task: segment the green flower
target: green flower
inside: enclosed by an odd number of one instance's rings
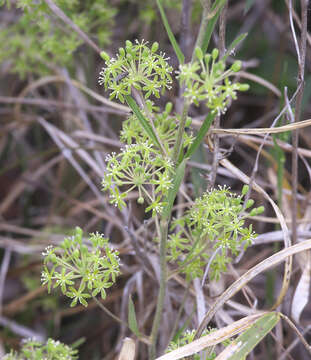
[[[73,287],[70,287],[69,290],[66,294],[68,297],[73,298],[73,300],[70,305],[72,307],[76,306],[78,302],[84,306],[87,307],[88,304],[86,300],[87,299],[91,297],[91,295],[87,293],[83,293],[84,287],[85,289],[85,284],[81,285],[78,290]]]
[[[181,64],[177,73],[177,78],[179,79],[180,83],[185,85],[184,96],[190,100],[190,102],[198,106],[201,101],[206,101],[206,106],[213,112],[219,115],[226,112],[226,111],[231,99],[236,99],[236,91],[245,91],[249,88],[247,84],[234,83],[233,85],[228,78],[241,69],[241,61],[236,61],[229,70],[225,70],[225,64],[221,59],[217,61],[218,55],[218,50],[214,49],[211,54],[206,54],[205,57],[200,49],[196,49],[197,60],[187,64]]]
[[[52,339],[48,339],[47,342],[43,344],[35,340],[29,339],[23,341],[21,349],[19,353],[12,351],[4,356],[2,360],[41,360],[45,359],[52,360],[72,360],[77,359],[77,350],[74,350],[68,346],[58,341]]]
[[[124,95],[130,95],[132,87],[144,91],[146,99],[153,95],[159,98],[161,89],[163,90],[171,88],[172,79],[170,75],[172,68],[168,63],[164,53],[157,54],[158,44],[154,43],[151,48],[147,47],[148,42],[139,42],[137,39],[134,44],[128,40],[126,44],[125,48],[120,48],[116,58],[110,58],[107,53],[102,52],[102,57],[105,62],[105,66],[100,73],[99,80],[99,85],[104,85],[106,90],[110,90],[110,99],[116,98],[124,102]]]
[[[243,189],[242,195],[233,194],[227,187],[219,187],[208,192],[197,198],[193,205],[182,218],[173,221],[171,230],[178,228],[178,232],[174,235],[170,235],[169,239],[168,250],[169,254],[168,258],[178,262],[180,271],[185,274],[188,279],[203,275],[203,269],[210,260],[210,277],[218,280],[221,273],[226,271],[226,266],[231,260],[231,256],[237,254],[248,246],[257,235],[252,230],[252,226],[245,227],[245,218],[250,215],[245,211],[252,206],[254,202],[249,200],[245,205],[243,199],[246,193]],[[262,211],[259,208],[251,211]]]
[[[154,149],[151,143],[145,142],[143,143],[125,145],[119,154],[113,153],[106,156],[106,173],[102,182],[104,192],[109,190],[110,202],[121,209],[126,206],[125,199],[130,192],[137,189],[139,194],[138,203],[142,204],[146,200],[149,205],[145,211],[152,211],[154,215],[161,212],[163,205],[162,200],[163,196],[167,194],[172,185],[171,175],[173,171],[173,165],[169,158],[163,158],[158,150]],[[150,191],[153,186],[155,191]]]
[[[73,299],[70,306],[75,306],[78,302],[87,307],[87,299],[96,294],[100,293],[103,298],[107,295],[104,289],[111,287],[120,273],[119,266],[120,268],[118,252],[110,248],[107,238],[104,238],[100,233],[90,234],[87,245],[83,241],[83,233],[81,229],[77,227],[74,236],[65,238],[63,242],[59,246],[54,248],[49,246],[44,253],[45,258],[44,261],[45,265],[41,278],[42,284],[47,284],[49,293],[52,288],[60,287],[63,294]]]

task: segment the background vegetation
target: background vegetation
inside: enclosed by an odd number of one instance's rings
[[[138,192],[129,194],[130,206],[120,211],[109,203],[109,194],[101,192],[101,181],[105,174],[105,156],[120,149],[119,134],[122,124],[130,114],[128,107],[116,101],[110,101],[108,92],[98,85],[98,76],[104,63],[99,54],[102,49],[112,56],[128,40],[145,39],[151,44],[157,40],[174,70],[178,70],[178,61],[161,20],[155,0],[44,0],[1,0],[0,5],[0,257],[0,358],[11,349],[19,350],[21,338],[37,337],[41,341],[51,338],[78,347],[80,359],[115,359],[121,351],[122,340],[127,336],[136,338],[127,326],[129,297],[133,298],[139,330],[143,335],[150,332],[157,299],[159,266],[157,244],[153,243],[151,218],[137,202]],[[239,94],[226,113],[212,127],[221,129],[211,133],[187,165],[185,178],[175,203],[175,213],[182,217],[185,205],[193,194],[199,196],[211,185],[229,186],[234,192],[241,194],[244,174],[250,176],[279,206],[291,233],[292,244],[299,243],[311,238],[310,185],[311,130],[307,126],[297,132],[294,126],[279,133],[260,132],[257,128],[270,128],[298,122],[311,118],[311,67],[310,56],[311,36],[305,32],[308,13],[303,11],[307,1],[271,0],[229,0],[215,28],[209,49],[216,47],[222,52],[241,34],[247,34],[227,60],[230,66],[237,58],[243,62],[239,80],[250,84],[250,90]],[[91,299],[88,306],[69,307],[71,300],[54,291],[50,296],[40,282],[42,267],[42,252],[49,244],[58,245],[78,225],[86,233],[101,232],[110,238],[113,247],[119,251],[121,260],[121,274],[103,302],[106,308],[121,319],[121,323],[114,320]],[[266,196],[253,190],[251,196],[258,206],[265,206],[265,213],[252,217],[253,228],[259,235],[253,244],[229,266],[226,274],[202,287],[194,282],[186,283],[187,275],[172,276],[169,280],[158,346],[159,355],[177,332],[198,327],[200,317],[229,286],[249,269],[283,248],[284,234],[280,228],[279,219]],[[278,296],[283,280],[283,265],[261,273],[227,301],[214,315],[211,326],[220,328],[259,309],[268,309]],[[311,310],[309,300],[311,256],[306,252],[295,257],[289,289],[278,310],[292,319],[310,344]],[[190,60],[201,20],[203,0],[162,0],[169,23],[186,59]],[[280,322],[251,354],[249,359],[309,359],[310,355],[287,322]],[[180,90],[175,82],[172,87],[156,104],[162,109],[169,100],[173,105],[173,113],[181,113]],[[190,110],[194,132],[198,129],[206,114],[206,108],[192,106]],[[136,354],[139,359],[147,358],[147,345],[136,340]],[[236,129],[228,134],[222,129]]]

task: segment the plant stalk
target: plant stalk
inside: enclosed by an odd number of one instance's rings
[[[153,321],[152,329],[150,337],[151,345],[149,349],[149,360],[154,360],[156,356],[156,346],[158,335],[159,327],[161,322],[164,304],[166,289],[167,272],[166,253],[167,242],[168,230],[168,220],[163,220],[162,218],[160,225],[161,234],[160,239],[160,284],[158,297],[157,301],[156,312]]]

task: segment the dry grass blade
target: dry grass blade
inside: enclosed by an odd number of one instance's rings
[[[292,316],[295,321],[299,324],[300,317],[306,305],[308,304],[310,291],[311,271],[311,251],[305,253],[299,254],[298,261],[302,273],[298,282],[298,284],[295,290],[292,302],[291,311]],[[298,226],[297,236],[299,237],[299,232],[309,231],[310,227],[311,206],[309,205],[305,212],[304,216],[302,220],[307,220],[307,222]]]
[[[133,339],[129,338],[125,338],[123,342],[123,343],[120,354],[119,355],[118,360],[134,360],[135,356],[135,343]]]
[[[20,94],[17,99],[21,99],[25,97],[30,92],[42,86],[52,83],[56,83],[58,82],[63,83],[67,83],[70,81],[72,85],[78,88],[83,91],[90,96],[103,104],[122,112],[126,115],[130,113],[130,109],[126,106],[119,104],[109,100],[93,91],[78,81],[74,80],[69,80],[65,78],[61,76],[47,76],[31,83],[31,84],[24,88]],[[20,113],[21,111],[21,107],[22,103],[17,102],[15,105],[14,110],[15,117],[18,119],[21,119]]]
[[[300,317],[302,312],[307,304],[308,304],[310,284],[310,277],[311,267],[310,256],[310,252],[306,252],[307,259],[297,286],[293,297],[291,311],[293,319],[298,323],[299,323]]]
[[[211,133],[226,134],[238,135],[243,134],[252,134],[254,135],[272,133],[280,133],[294,130],[311,126],[311,119],[306,119],[308,120],[301,121],[297,123],[290,124],[274,128],[252,128],[230,129],[211,129],[210,131]]]
[[[252,182],[252,186],[254,190],[255,190],[264,196],[269,202],[273,208],[280,222],[280,225],[283,232],[284,238],[284,246],[288,248],[291,244],[291,241],[288,228],[284,217],[282,213],[279,208],[272,199],[266,192],[266,191],[259,186],[256,182]],[[287,258],[286,257],[284,274],[282,288],[280,292],[279,296],[274,305],[273,309],[277,307],[281,303],[283,298],[285,295],[288,288],[291,274],[292,266],[292,258],[291,257]],[[250,180],[248,176],[243,173],[242,171],[237,168],[230,162],[226,159],[221,160],[221,164],[231,171],[241,179],[244,183],[249,184]]]
[[[281,93],[279,89],[270,82],[256,75],[243,71],[241,71],[237,73],[237,75],[243,78],[248,79],[257,83],[267,88],[274,93],[277,97],[281,97]]]
[[[18,180],[12,189],[3,200],[0,206],[0,215],[4,214],[9,207],[23,192],[27,186],[25,179],[32,181],[36,181],[37,180],[62,159],[62,156],[58,156],[53,158],[46,163],[44,163],[35,171],[31,170],[31,169],[26,171],[22,179]]]
[[[276,265],[297,253],[311,249],[311,239],[310,239],[303,242],[284,249],[261,262],[251,269],[244,274],[227,289],[216,301],[211,308],[200,325],[197,332],[200,335],[204,329],[215,314],[226,302],[229,299],[257,275]]]
[[[264,314],[262,313],[246,317],[231,324],[221,329],[217,330],[190,343],[160,357],[155,360],[177,360],[187,356],[190,356],[206,348],[207,347],[215,345],[243,331],[248,328],[259,318]]]

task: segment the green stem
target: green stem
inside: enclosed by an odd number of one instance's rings
[[[152,329],[150,337],[151,345],[149,349],[149,359],[154,360],[156,356],[156,346],[158,335],[159,327],[161,322],[164,304],[166,290],[167,270],[166,255],[166,251],[168,231],[168,220],[161,220],[160,229],[161,233],[160,244],[160,285],[158,297],[157,301],[156,312],[153,321]]]
[[[152,344],[149,348],[149,360],[154,360],[156,356],[156,347],[160,323],[162,318],[166,290],[167,274],[166,252],[168,232],[168,227],[170,219],[170,215],[161,219],[160,228],[160,284],[159,292],[157,302],[156,311],[153,322],[150,339]],[[181,119],[178,129],[175,142],[172,153],[172,160],[176,165],[177,163],[182,146],[183,136],[185,129],[186,122],[190,105],[190,100],[184,101]],[[195,47],[193,50],[192,58],[191,62],[193,62],[195,58],[195,48],[200,47],[203,45],[205,30],[209,20],[210,0],[205,0],[203,7],[203,13],[199,31]]]
[[[185,126],[187,118],[188,112],[190,106],[190,102],[188,101],[187,100],[184,104],[180,123],[178,128],[175,145],[174,146],[172,154],[172,160],[176,165],[179,158],[179,154],[181,150],[183,135],[185,130]]]
[[[184,101],[181,119],[178,130],[175,143],[172,154],[172,162],[177,163],[181,149],[182,144],[182,140],[185,128],[186,121],[190,105],[190,100]],[[205,0],[205,3],[203,3],[203,10],[201,22],[199,31],[194,49],[192,54],[191,63],[193,63],[195,59],[195,50],[198,46],[201,48],[203,43],[207,25],[209,20],[210,0]]]

